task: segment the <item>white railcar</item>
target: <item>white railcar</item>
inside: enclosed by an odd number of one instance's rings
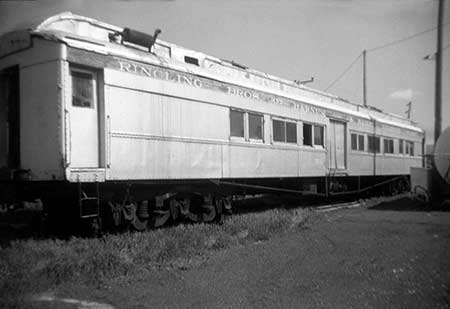
[[[94,201],[98,206],[98,192],[113,199],[118,190],[115,184],[126,188],[116,204],[131,203],[130,187],[152,186],[169,198],[183,187],[193,190],[191,185],[210,183],[238,188],[269,189],[282,186],[283,181],[290,180],[289,190],[300,192],[306,190],[327,194],[334,183],[352,179],[371,179],[409,174],[410,166],[421,166],[424,131],[407,119],[349,102],[341,98],[195,51],[186,49],[158,39],[148,51],[148,46],[140,46],[128,41],[123,28],[69,13],[63,13],[49,18],[31,30],[11,32],[0,37],[0,174],[4,182],[3,199],[11,190],[11,184],[40,184],[39,190],[60,184],[69,189],[74,183],[81,200]],[[83,186],[95,183],[97,193],[83,194]]]

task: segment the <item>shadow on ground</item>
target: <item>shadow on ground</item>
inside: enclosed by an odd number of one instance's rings
[[[328,198],[317,196],[296,196],[285,194],[278,195],[274,194],[261,194],[263,195],[247,196],[233,201],[233,213],[237,214],[252,213],[275,209],[310,208],[331,204],[348,202],[355,200],[355,197],[347,196]]]
[[[379,210],[402,211],[450,211],[450,200],[441,201],[437,201],[433,203],[429,203],[418,200],[411,197],[405,197],[390,201],[382,202],[376,205],[368,208],[371,210]]]

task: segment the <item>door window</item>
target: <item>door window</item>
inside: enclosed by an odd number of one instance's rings
[[[71,71],[72,81],[72,105],[77,107],[94,108],[94,88],[95,90],[94,81],[94,76],[90,73],[82,72],[73,70]]]

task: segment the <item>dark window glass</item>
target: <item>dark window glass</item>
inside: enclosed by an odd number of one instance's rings
[[[261,115],[251,114],[249,112],[249,137],[252,139],[261,139],[262,141],[263,133],[263,118]]]
[[[318,145],[323,146],[324,136],[324,128],[323,126],[319,126],[315,125],[314,128],[314,145]]]
[[[368,152],[374,152],[374,137],[372,136],[368,136]]]
[[[380,152],[380,137],[368,136],[368,151],[371,152]]]
[[[399,153],[402,154],[403,154],[403,144],[404,142],[401,138],[399,141]]]
[[[358,150],[363,151],[364,151],[365,147],[364,142],[364,135],[358,135]]]
[[[240,111],[232,110],[230,112],[230,131],[231,136],[242,137],[244,137],[244,113]]]
[[[407,148],[409,149],[409,153],[407,150],[407,154],[408,152],[410,156],[414,156],[414,143],[412,142],[407,142]]]
[[[297,128],[296,123],[286,122],[286,141],[289,143],[297,143]]]
[[[72,81],[72,104],[73,106],[90,108],[94,107],[94,96],[93,81],[93,77],[91,74],[77,71],[71,71]]]
[[[197,58],[186,56],[185,55],[184,59],[186,63],[192,64],[198,66],[199,66],[199,62]]]
[[[304,123],[303,126],[303,145],[307,145],[312,146],[312,125]]]
[[[277,120],[273,120],[273,139],[274,141],[285,142],[285,123],[282,121]]]
[[[351,137],[351,148],[352,150],[356,150],[358,149],[357,145],[358,147],[357,142],[357,134],[353,134],[352,132]]]
[[[393,153],[393,140],[389,139],[384,139],[384,153]]]
[[[376,153],[379,153],[380,151],[380,137],[375,137],[374,142],[375,146],[374,148]]]

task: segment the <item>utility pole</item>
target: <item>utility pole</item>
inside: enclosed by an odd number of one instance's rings
[[[442,98],[441,88],[442,84],[442,75],[441,71],[442,67],[442,39],[444,4],[444,0],[439,0],[438,13],[437,43],[436,59],[435,76],[435,119],[434,138],[435,146],[438,139],[441,133],[442,110],[441,112],[442,104],[441,100]],[[436,152],[435,154],[433,165],[434,165],[432,176],[431,199],[433,203],[437,203],[441,196],[441,184],[440,177],[436,169]]]
[[[362,55],[363,53],[363,103],[364,107],[367,107],[367,103],[366,88],[366,50],[363,50]]]
[[[441,70],[442,68],[442,36],[444,5],[444,0],[439,0],[438,17],[437,40],[436,62],[435,73],[435,117],[434,138],[435,144],[441,133],[442,111],[442,94],[441,90],[442,84],[442,74]]]

